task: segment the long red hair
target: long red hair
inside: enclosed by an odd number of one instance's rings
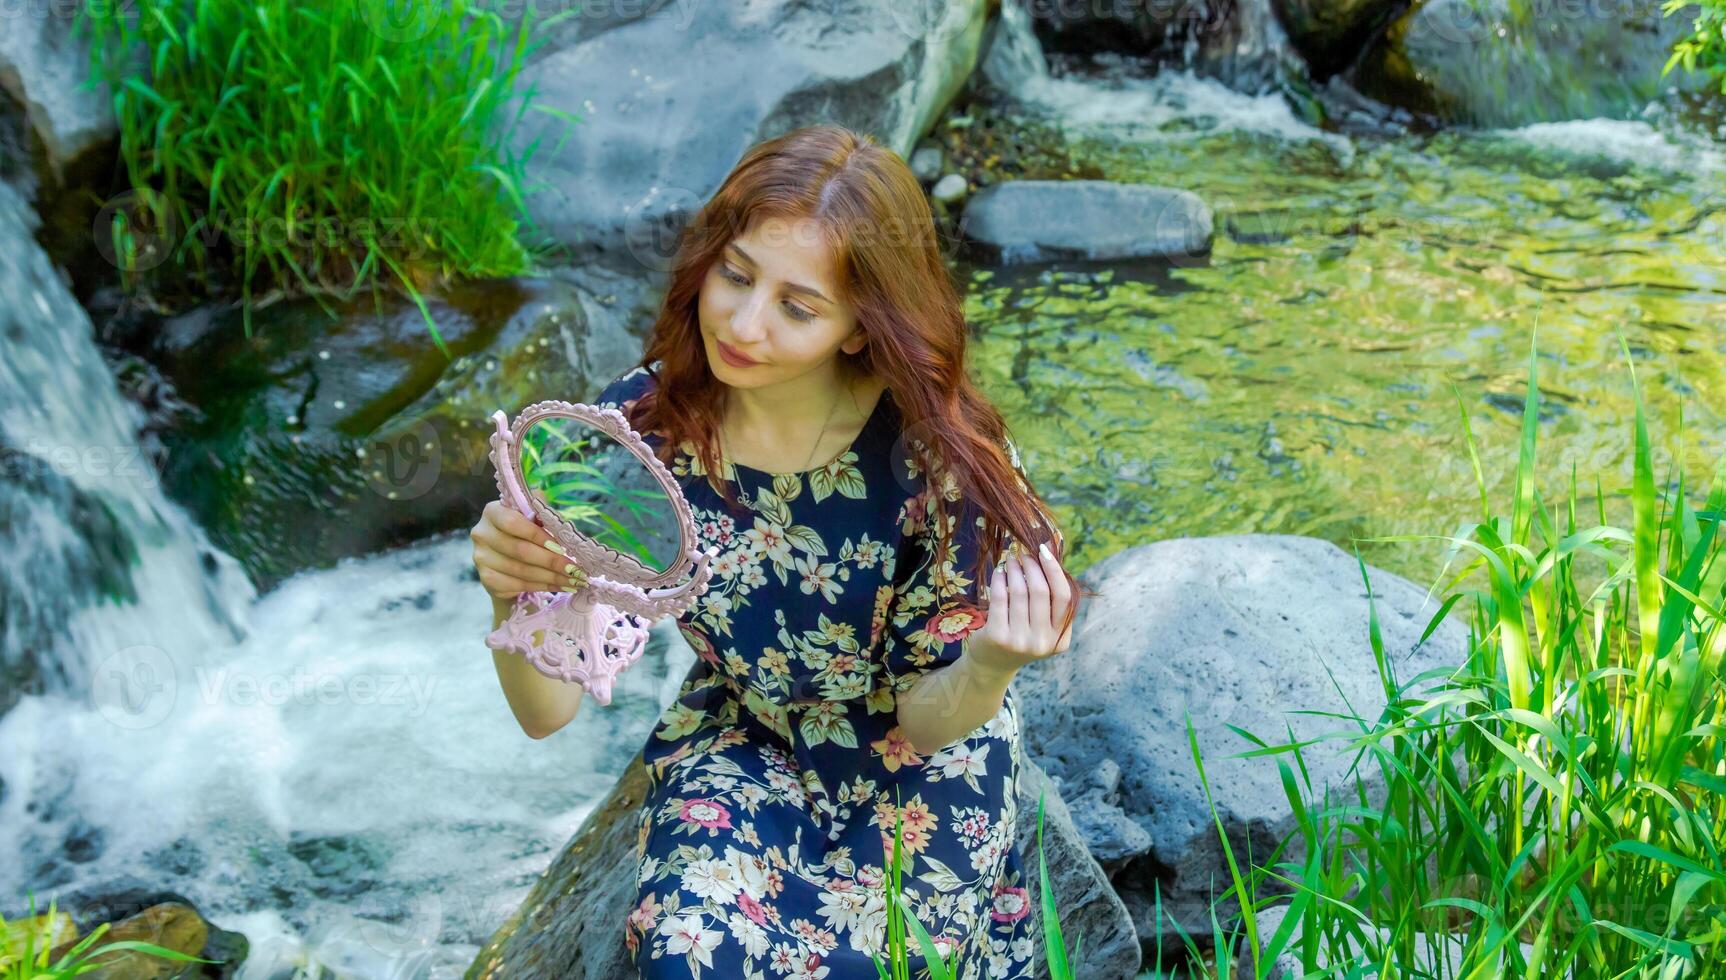
[[[878,377],[886,382],[902,419],[900,439],[926,476],[924,490],[913,500],[912,519],[919,520],[930,497],[934,503],[933,527],[947,529],[951,519],[940,473],[926,452],[945,465],[960,496],[985,517],[972,582],[982,584],[1011,539],[1025,544],[1032,556],[1043,541],[1059,559],[1064,549],[1048,506],[1002,450],[1007,432],[1003,417],[970,380],[967,369],[967,329],[960,296],[938,246],[938,235],[926,196],[904,160],[866,135],[827,123],[798,129],[750,147],[711,198],[681,231],[664,300],[638,365],[655,374],[656,385],[634,405],[631,426],[668,437],[657,451],[668,467],[679,444],[691,443],[720,496],[732,507],[739,506],[719,458],[717,439],[725,388],[709,368],[698,320],[700,286],[728,243],[759,219],[811,219],[820,226],[840,272],[839,301],[851,305],[868,341],[856,355],[838,351],[842,374]],[[1065,573],[1073,597],[1057,635],[1072,621],[1079,595],[1096,595]],[[951,537],[943,533],[933,561],[938,570],[949,557]]]

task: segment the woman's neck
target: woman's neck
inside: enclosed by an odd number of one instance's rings
[[[841,426],[856,415],[860,385],[834,366],[824,371],[818,369],[781,383],[757,388],[730,388],[726,393],[724,429],[752,445],[794,448],[800,446],[807,447],[816,439],[825,419],[831,418],[830,426]]]
[[[732,407],[721,424],[722,454],[731,462],[770,473],[800,472],[822,462],[855,440],[882,394],[885,385],[876,378],[866,376],[850,384],[834,381],[831,388],[790,401],[780,399],[775,391],[766,412],[779,412],[779,417],[769,420],[752,412],[761,410],[759,401],[753,409],[746,404],[741,413]],[[759,392],[730,389],[728,395],[753,395]],[[749,418],[765,419],[752,427]]]

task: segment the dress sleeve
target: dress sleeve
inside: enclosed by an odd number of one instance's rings
[[[937,567],[933,562],[939,532],[933,525],[934,495],[921,493],[911,498],[913,504],[922,501],[925,508],[920,516],[905,512],[905,526],[917,526],[915,533],[902,534],[896,559],[893,591],[885,624],[882,657],[885,684],[896,692],[908,689],[922,673],[957,661],[962,651],[965,637],[986,622],[987,611],[982,608],[988,581],[975,582],[968,575],[988,531],[986,519],[971,500],[948,501],[953,539],[947,560]],[[1020,491],[1029,492],[1017,449],[1009,437],[1002,446],[1020,480]]]
[[[592,405],[622,409],[625,403],[636,399],[650,389],[653,383],[653,378],[644,367],[637,365],[605,386],[598,394],[587,402]]]

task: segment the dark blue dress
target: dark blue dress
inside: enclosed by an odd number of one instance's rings
[[[871,954],[884,957],[886,914],[883,881],[896,818],[902,818],[903,887],[913,912],[943,950],[958,949],[961,978],[1029,978],[1032,949],[1021,859],[1015,847],[1015,782],[1021,750],[1018,709],[1011,694],[989,722],[928,756],[918,756],[897,730],[894,694],[923,672],[957,660],[964,634],[982,623],[969,573],[978,530],[975,513],[949,501],[956,518],[951,559],[938,569],[931,565],[933,500],[905,446],[891,392],[884,392],[856,441],[834,461],[806,472],[776,475],[727,462],[746,507],[731,513],[688,443],[679,446],[671,467],[692,507],[700,548],[718,551],[708,589],[678,623],[699,658],[642,749],[651,785],[639,818],[639,898],[624,931],[642,977],[666,978],[878,980]],[[607,386],[593,402],[622,408],[656,382],[638,367]],[[657,450],[665,436],[643,433]]]

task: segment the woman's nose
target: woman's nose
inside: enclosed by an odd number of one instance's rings
[[[756,343],[765,337],[766,332],[764,324],[765,314],[760,301],[752,298],[739,305],[732,319],[731,335],[736,346],[742,346]]]

